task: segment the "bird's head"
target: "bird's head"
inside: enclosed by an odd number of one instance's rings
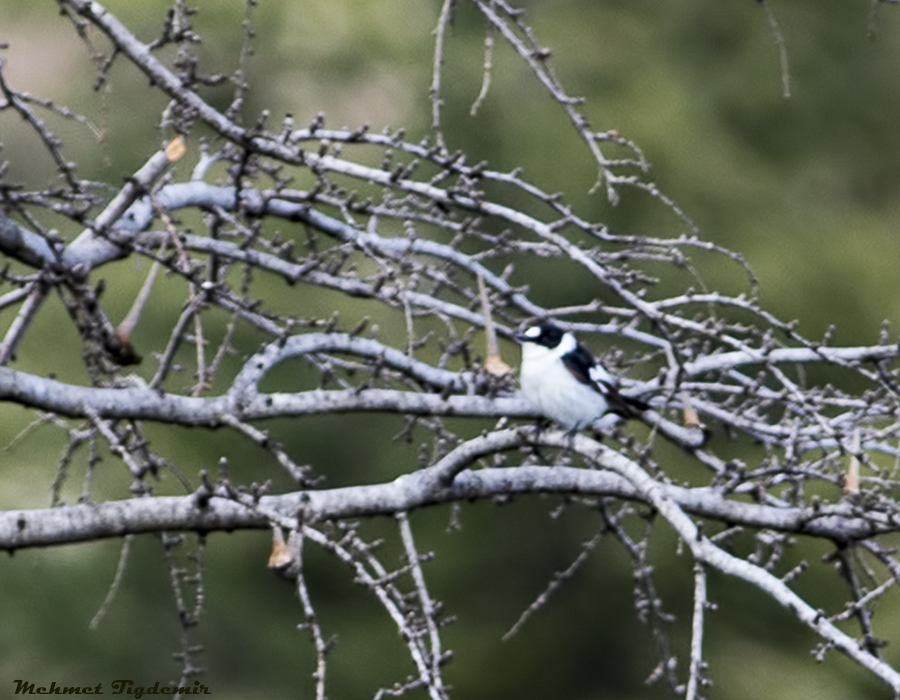
[[[546,321],[539,324],[533,325],[525,328],[523,332],[517,335],[516,338],[522,345],[537,345],[549,349],[554,349],[561,343],[566,333],[559,327],[550,321]]]

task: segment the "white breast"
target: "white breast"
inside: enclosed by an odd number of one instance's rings
[[[568,348],[549,349],[533,343],[525,343],[523,347],[522,363],[520,373],[520,382],[523,395],[542,415],[555,421],[570,429],[581,429],[599,419],[607,410],[607,402],[599,393],[574,378],[559,358]]]

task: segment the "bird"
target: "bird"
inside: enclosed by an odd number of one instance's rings
[[[522,344],[522,360],[520,370],[520,387],[525,398],[542,415],[562,425],[574,433],[592,425],[606,414],[613,413],[626,418],[634,418],[650,407],[642,401],[621,395],[616,378],[600,364],[572,333],[564,330],[549,320],[527,328],[515,338]]]

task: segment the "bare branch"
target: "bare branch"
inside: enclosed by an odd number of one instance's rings
[[[697,561],[694,568],[694,606],[692,624],[690,667],[690,673],[685,695],[685,700],[700,700],[699,690],[706,684],[703,678],[703,672],[705,665],[703,661],[702,646],[705,625],[704,621],[706,608],[709,604],[707,600],[707,583],[706,572],[703,564]]]
[[[895,638],[877,622],[877,604],[900,580],[892,536],[900,530],[900,348],[886,323],[876,337],[836,346],[834,328],[813,339],[763,306],[759,281],[741,254],[700,237],[689,217],[650,180],[643,150],[612,128],[594,128],[551,66],[552,52],[508,0],[473,0],[467,8],[485,27],[481,91],[470,106],[473,115],[498,85],[497,62],[512,59],[552,102],[562,125],[573,129],[612,203],[630,186],[676,217],[677,230],[639,236],[586,216],[562,194],[546,191],[516,169],[493,169],[476,154],[447,149],[452,110],[444,110],[457,0],[443,1],[434,28],[426,134],[327,126],[321,113],[306,127],[249,102],[255,70],[255,1],[246,2],[239,21],[241,47],[223,72],[192,22],[197,10],[177,0],[149,42],[95,0],[57,0],[61,12],[88,47],[99,90],[111,86],[122,63],[140,71],[148,104],[161,103],[143,163],[122,184],[81,180],[47,117],[93,129],[89,118],[15,89],[0,74],[0,114],[13,116],[56,173],[44,186],[11,182],[0,163],[0,251],[9,262],[0,272],[0,405],[29,416],[5,451],[24,450],[40,431],[59,436],[48,509],[13,508],[0,513],[0,547],[12,550],[125,537],[119,568],[94,623],[105,615],[121,580],[133,538],[152,533],[160,539],[174,594],[182,683],[200,672],[192,637],[204,606],[204,549],[208,533],[271,527],[281,540],[281,572],[297,582],[298,621],[311,632],[316,698],[326,697],[326,639],[301,548],[317,544],[378,602],[412,660],[407,674],[374,690],[376,699],[424,691],[434,700],[450,698],[442,667],[452,656],[440,627],[448,621],[418,544],[415,509],[453,503],[452,528],[468,501],[554,493],[566,508],[586,508],[600,530],[547,585],[507,634],[512,634],[571,577],[605,533],[632,560],[637,618],[649,625],[659,657],[650,677],[695,700],[708,683],[703,652],[715,571],[752,584],[817,636],[820,656],[836,648],[900,693],[900,676],[880,647]],[[633,421],[605,415],[592,426],[604,442],[528,423],[541,418],[519,394],[512,371],[516,328],[548,317],[578,335],[630,395],[651,406]],[[384,414],[398,424],[356,454],[363,462],[395,440],[413,443],[417,458],[399,457],[391,481],[320,488],[327,475],[314,454],[300,465],[296,430],[280,434],[261,421],[339,413]],[[685,673],[668,635],[676,621],[654,558],[660,525],[673,531],[694,562],[690,660]],[[846,584],[846,600],[830,611],[819,610],[795,583],[817,565],[795,543],[814,539],[838,546],[821,576],[839,575]],[[217,439],[197,456],[166,440],[184,426],[236,435],[260,464],[239,464],[247,483],[234,479]],[[390,564],[356,520],[394,516],[393,549],[406,555]],[[790,89],[785,39],[767,3],[762,4],[781,57],[784,92]],[[108,488],[122,500],[104,500],[92,484],[96,465],[112,453]],[[63,504],[75,464],[88,463],[77,505]],[[175,475],[184,496],[156,496],[156,477]],[[134,298],[132,309],[117,328],[109,311]],[[130,347],[140,314],[141,357]],[[196,157],[185,173],[173,165],[184,156]],[[194,459],[219,464],[195,475]],[[151,270],[141,287],[130,267]],[[716,287],[725,263],[730,291]],[[58,332],[62,354],[44,339]],[[570,276],[585,284],[551,285]],[[39,357],[16,356],[35,346]],[[57,300],[68,316],[53,316]]]

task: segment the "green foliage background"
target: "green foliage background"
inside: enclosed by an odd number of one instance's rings
[[[883,321],[900,317],[897,289],[900,134],[900,16],[895,8],[864,3],[770,3],[787,44],[792,98],[783,98],[778,49],[761,5],[700,0],[653,3],[546,0],[525,4],[538,37],[553,50],[556,71],[569,93],[586,97],[584,110],[597,130],[614,129],[637,142],[654,165],[651,178],[697,223],[703,237],[743,253],[759,277],[766,306],[813,338],[835,323],[840,344],[872,344]],[[599,526],[596,514],[572,507],[551,518],[558,501],[538,498],[461,507],[462,530],[448,533],[449,508],[414,514],[421,548],[438,552],[427,568],[433,590],[458,620],[445,629],[445,644],[456,652],[446,674],[459,698],[549,698],[623,700],[669,697],[664,688],[642,685],[656,661],[651,634],[633,615],[630,565],[620,545],[605,538],[584,568],[508,643],[499,639],[556,572],[566,567]],[[137,542],[117,598],[97,631],[87,629],[112,579],[120,546],[117,542],[18,553],[0,563],[0,697],[11,695],[14,679],[89,685],[127,677],[142,685],[175,678],[178,629],[159,542],[147,537]],[[332,0],[324,3],[263,0],[253,14],[257,34],[245,120],[269,108],[273,125],[290,112],[300,126],[322,111],[329,126],[401,127],[424,136],[429,129],[432,34],[440,6],[419,0]],[[585,218],[606,221],[615,233],[675,237],[686,227],[646,195],[626,191],[618,207],[589,192],[596,169],[561,112],[498,37],[491,91],[476,118],[468,114],[481,84],[483,21],[461,2],[448,43],[444,76],[445,128],[448,144],[499,170],[522,166],[526,176],[549,191],[563,191]],[[156,123],[164,100],[148,94],[146,79],[120,59],[108,90],[92,92],[96,70],[53,2],[0,3],[0,39],[9,83],[89,116],[104,134],[99,140],[82,126],[52,120],[81,176],[109,183],[110,192],[158,146]],[[311,696],[312,647],[296,626],[303,617],[294,590],[267,571],[268,533],[216,535],[208,541],[206,611],[195,640],[205,645],[206,682],[217,699]],[[788,616],[749,587],[712,576],[711,599],[718,604],[706,638],[713,698],[729,700],[887,698],[890,693],[838,655],[818,667],[808,652],[816,641]],[[313,554],[308,566],[325,631],[338,635],[328,680],[332,699],[366,697],[410,671],[401,643],[375,603],[329,557]],[[266,425],[300,463],[313,463],[333,485],[386,480],[416,467],[415,447],[389,443],[400,419],[332,416]],[[64,436],[46,427],[0,455],[0,508],[46,506]],[[228,454],[236,482],[280,477],[245,441],[220,433],[149,428],[190,479]],[[52,306],[21,349],[16,367],[79,380],[77,341],[61,308]],[[206,42],[197,48],[204,70],[229,73],[236,67],[241,41],[242,4],[199,2],[195,25]],[[669,612],[677,614],[671,637],[678,651],[687,652],[691,597],[690,563],[662,528],[653,541],[658,585]],[[15,115],[0,112],[0,139],[12,179],[36,185],[53,177],[53,165]],[[166,3],[117,0],[106,5],[146,41],[158,34]],[[119,295],[106,300],[115,319],[124,314],[140,282],[132,261],[101,271]],[[799,585],[830,610],[845,593],[826,565],[817,563]],[[163,280],[151,320],[138,331],[137,344],[152,345],[178,312]],[[568,279],[542,279],[532,285],[534,299],[545,304],[584,296]],[[24,410],[0,405],[0,444],[8,444],[31,419]],[[97,495],[125,497],[113,458],[98,473]],[[708,271],[709,286],[730,291],[745,284],[731,265]],[[367,523],[367,535],[385,534],[389,562],[396,547],[392,522]],[[62,499],[76,500],[85,464],[76,460]],[[203,93],[221,109],[231,100],[228,86]],[[314,296],[301,302],[328,316],[330,300]],[[878,613],[889,624],[898,602],[889,596]],[[828,549],[815,544],[802,552],[816,562]],[[162,483],[159,492],[178,493],[177,483]],[[341,312],[362,315],[345,301]],[[373,455],[366,444],[386,446]],[[139,372],[153,373],[152,359]]]

